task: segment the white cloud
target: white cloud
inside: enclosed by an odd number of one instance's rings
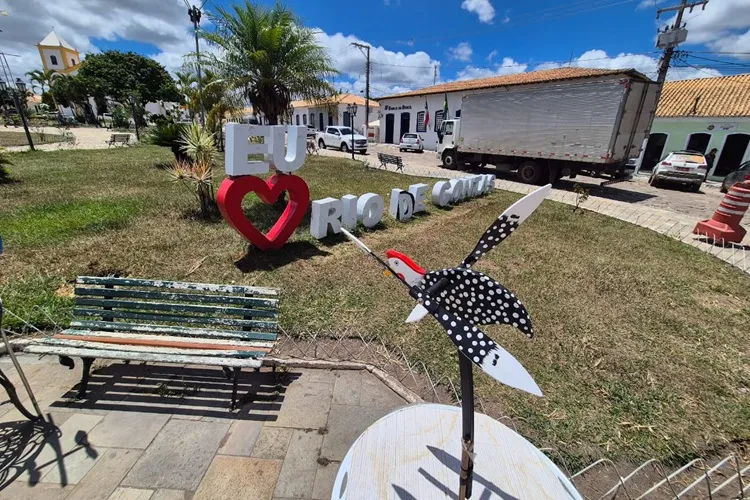
[[[491,24],[495,16],[495,9],[489,0],[463,0],[461,7],[463,9],[478,15],[480,22]]]
[[[469,42],[460,42],[457,46],[453,47],[448,50],[448,55],[453,59],[460,61],[466,62],[470,61],[473,53],[473,50]]]
[[[655,79],[658,72],[659,62],[658,58],[642,54],[622,53],[610,57],[604,50],[594,49],[585,52],[578,57],[573,59],[568,63],[550,62],[543,62],[534,66],[533,70],[549,69],[567,66],[593,68],[616,69],[635,69],[650,78]],[[678,67],[674,63],[667,74],[667,80],[678,80],[716,76],[722,76],[718,70],[701,67]]]
[[[504,57],[501,63],[496,64],[492,67],[476,67],[469,65],[462,70],[459,71],[456,80],[464,80],[520,73],[525,72],[528,67],[528,64],[518,63],[510,57]]]
[[[486,59],[490,62],[497,56],[498,52],[497,50],[492,50],[488,55]]]
[[[645,9],[654,7],[661,4],[665,2],[665,0],[641,0],[641,1],[637,7],[637,9]]]
[[[406,89],[412,89],[432,85],[436,65],[438,69],[438,79],[440,63],[425,52],[419,51],[407,54],[388,50],[381,46],[373,46],[370,51],[372,67],[371,74],[371,86],[373,95],[382,95],[397,92]],[[352,82],[336,82],[336,87],[357,92],[364,88],[365,76],[365,59],[361,52],[355,47],[351,46],[352,42],[367,43],[353,35],[318,33],[316,37],[318,42],[326,48],[337,69]]]

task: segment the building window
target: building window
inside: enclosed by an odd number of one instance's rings
[[[75,66],[76,62],[74,61],[76,60],[71,58],[71,65],[74,66]]]
[[[307,114],[303,115],[303,124],[306,125],[307,125],[307,115],[305,115]]]
[[[455,118],[460,118],[461,116],[461,110],[459,109],[460,110],[456,110],[455,114]]]
[[[350,115],[348,111],[344,111],[343,116],[343,125],[348,127],[352,126],[350,124]]]
[[[328,124],[329,126],[334,125],[333,118],[333,114],[334,113],[330,112],[328,114]]]
[[[52,66],[53,65],[58,65],[57,57],[55,55],[51,55],[50,58]]]
[[[440,130],[441,125],[443,121],[443,111],[441,110],[435,112],[435,118],[434,131],[437,132]]]
[[[425,112],[423,111],[417,113],[417,127],[416,131],[419,132],[426,132],[425,117]]]
[[[296,115],[296,125],[299,126],[300,124],[300,115]]]

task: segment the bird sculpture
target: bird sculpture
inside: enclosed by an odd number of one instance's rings
[[[516,328],[529,338],[535,333],[528,313],[515,294],[490,277],[471,268],[477,261],[511,235],[536,209],[550,192],[551,186],[546,185],[527,195],[512,205],[492,222],[472,251],[458,267],[429,272],[402,253],[392,250],[386,252],[387,264],[358,239],[342,228],[343,233],[364,251],[394,273],[399,280],[409,288],[410,295],[418,302],[406,322],[417,322],[429,313],[439,322],[460,353],[501,383],[541,396],[542,392],[531,376],[516,359],[479,329],[477,325],[496,324],[507,324]]]

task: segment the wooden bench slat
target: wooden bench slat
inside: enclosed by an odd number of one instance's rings
[[[79,276],[77,279],[77,284],[91,284],[125,286],[149,287],[184,290],[195,290],[222,293],[231,293],[274,296],[278,295],[278,291],[271,288],[234,285],[217,285],[186,282],[179,282],[163,280],[154,280],[123,278],[105,277]]]
[[[132,339],[155,342],[168,342],[176,344],[194,344],[198,343],[216,346],[230,346],[241,350],[241,348],[257,348],[258,350],[273,349],[275,342],[271,341],[236,339],[223,339],[196,337],[198,338],[169,335],[156,335],[133,333],[113,332],[89,330],[77,330],[69,329],[55,335],[54,337],[76,339],[96,339],[100,338],[115,339],[122,339],[124,344],[128,339]]]
[[[210,295],[172,292],[166,291],[153,291],[121,289],[91,288],[75,287],[75,296],[104,296],[166,300],[205,303],[225,303],[237,305],[246,305],[260,307],[265,307],[278,308],[278,299],[264,299],[249,297],[226,295]]]
[[[41,338],[37,340],[36,344],[53,346],[122,351],[127,352],[135,352],[202,356],[236,358],[259,357],[265,356],[268,351],[254,351],[230,349],[196,349],[122,344],[116,344],[104,342],[99,342],[50,338]]]
[[[133,301],[114,299],[98,299],[76,298],[75,305],[98,306],[110,308],[135,309],[149,311],[163,311],[183,313],[188,313],[192,312],[197,313],[220,314],[243,316],[276,318],[277,314],[275,311],[218,306],[196,305],[181,303],[164,303],[145,301]]]
[[[262,352],[266,353],[270,352],[271,348],[261,348],[251,344],[244,345],[232,344],[219,344],[208,342],[184,341],[173,341],[168,338],[161,338],[149,339],[137,338],[130,334],[116,336],[82,335],[61,333],[53,335],[52,339],[88,342],[95,342],[118,345],[131,346],[146,346],[172,348],[191,350],[199,349],[206,350],[226,350],[247,351],[259,353]]]
[[[274,329],[278,326],[276,322],[266,321],[201,317],[194,317],[174,315],[137,313],[122,311],[82,308],[75,307],[74,312],[75,317],[86,316],[141,320],[172,323],[203,324],[242,327],[253,327]]]
[[[183,326],[151,325],[146,324],[83,320],[74,319],[71,323],[71,328],[83,328],[81,329],[104,331],[109,330],[125,332],[136,332],[156,334],[157,333],[222,339],[270,340],[271,341],[276,340],[277,334],[272,332],[229,330],[183,327]],[[68,333],[71,329],[66,330]]]
[[[175,354],[171,355],[142,352],[120,351],[101,349],[94,349],[32,344],[25,348],[25,352],[43,355],[54,355],[85,358],[126,360],[135,361],[156,362],[231,367],[252,368],[260,368],[262,363],[259,358],[219,358],[211,356],[179,355]]]

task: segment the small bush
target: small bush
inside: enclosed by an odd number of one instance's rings
[[[146,139],[146,142],[159,146],[167,147],[171,148],[176,160],[180,162],[188,161],[189,158],[183,150],[181,142],[181,135],[185,129],[185,126],[177,123],[164,122],[159,124],[151,131]]]
[[[9,157],[8,153],[3,149],[5,148],[0,147],[0,184],[7,183],[11,180],[10,172],[7,166],[12,164]]]
[[[119,104],[115,106],[112,115],[112,128],[129,128],[129,114],[125,107]]]
[[[184,161],[176,160],[168,171],[174,180],[187,186],[196,197],[200,206],[200,214],[202,218],[207,219],[213,217],[218,212],[212,180],[213,168],[216,158],[217,150],[213,134],[195,123],[183,129],[179,141],[181,150],[188,159]]]

